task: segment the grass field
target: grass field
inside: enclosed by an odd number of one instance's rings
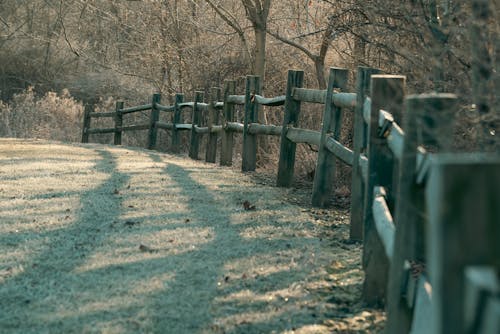
[[[309,190],[276,188],[258,181],[255,175],[157,152],[93,144],[84,145],[32,140],[0,139],[0,333],[377,333],[384,325],[384,312],[364,308],[359,301],[363,276],[360,267],[361,246],[347,242],[349,212],[343,209],[317,210],[308,206]]]

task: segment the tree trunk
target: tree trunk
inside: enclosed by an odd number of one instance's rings
[[[325,60],[318,57],[314,59],[313,58],[316,72],[316,76],[318,84],[319,89],[326,89],[325,67],[324,61]]]
[[[262,84],[264,87],[265,79],[266,55],[266,41],[267,33],[265,27],[255,26],[254,30],[256,42],[255,50],[254,63],[255,75],[260,76]]]

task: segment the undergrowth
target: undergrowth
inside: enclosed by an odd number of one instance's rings
[[[68,90],[64,90],[60,93],[53,92],[49,92],[42,96],[37,96],[31,86],[28,89],[20,93],[14,95],[12,99],[8,102],[0,101],[0,136],[5,137],[28,138],[35,138],[75,142],[80,140],[82,128],[83,106],[81,102],[75,100],[70,94]]]

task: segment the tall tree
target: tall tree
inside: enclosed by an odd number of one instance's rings
[[[265,84],[266,54],[267,23],[267,22],[271,5],[271,0],[241,0],[243,5],[245,8],[247,18],[252,24],[255,38],[254,61],[254,73],[261,77],[262,84],[263,88]]]
[[[253,29],[255,41],[255,45],[252,52],[249,51],[248,44],[245,34],[244,28],[240,24],[237,17],[231,13],[231,11],[213,0],[205,0],[216,12],[223,20],[227,24],[237,33],[246,50],[247,54],[251,55],[251,71],[252,73],[261,77],[262,86],[264,86],[265,81],[266,59],[267,22],[268,20],[271,4],[271,0],[241,0],[241,3],[245,11],[246,17],[250,22]]]

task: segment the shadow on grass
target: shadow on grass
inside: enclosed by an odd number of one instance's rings
[[[126,187],[132,174],[120,172],[113,154],[105,150],[98,150],[100,157],[95,167],[98,172],[107,173],[108,178],[96,188],[80,194],[81,214],[72,225],[44,234],[48,241],[41,253],[34,257],[21,274],[8,278],[0,287],[0,305],[2,310],[9,309],[0,316],[0,330],[5,332],[42,333],[109,331],[128,333],[143,332],[170,333],[259,333],[288,330],[322,322],[324,315],[312,304],[305,285],[314,279],[312,272],[314,265],[309,258],[309,250],[315,247],[315,240],[301,237],[292,238],[259,236],[252,238],[242,236],[246,229],[261,229],[263,224],[273,228],[273,221],[252,220],[251,212],[242,212],[241,198],[253,192],[257,198],[259,193],[250,188],[245,194],[226,190],[215,193],[196,181],[192,174],[201,172],[218,173],[203,166],[186,169],[174,163],[166,162],[156,154],[148,155],[153,162],[167,164],[163,172],[172,183],[167,191],[176,191],[175,195],[183,198],[189,220],[188,225],[175,213],[159,214],[142,210],[140,219],[157,222],[151,226],[146,223],[127,227],[123,221],[123,204],[130,195],[113,195],[114,190]],[[144,251],[140,247],[142,238],[150,233],[166,238],[160,242],[161,246]],[[198,240],[192,244],[171,238],[188,231],[192,234],[199,233]],[[103,256],[103,266],[80,269],[93,256]],[[116,261],[126,250],[130,256],[127,261]],[[234,215],[249,214],[236,224]],[[280,209],[276,209],[277,216],[288,214]],[[109,194],[96,200],[95,193]],[[105,220],[100,213],[101,209],[106,209]],[[106,251],[100,251],[104,244],[110,247]]]
[[[81,213],[74,223],[69,226],[52,230],[35,237],[44,239],[42,251],[31,259],[30,263],[24,263],[23,272],[5,280],[0,286],[0,324],[1,332],[17,331],[22,324],[21,331],[36,332],[57,332],[61,330],[60,324],[52,322],[51,315],[60,312],[57,297],[78,298],[79,293],[91,288],[91,282],[81,281],[74,272],[74,269],[86,261],[88,253],[80,251],[82,248],[91,250],[103,242],[107,236],[101,232],[104,226],[120,215],[120,200],[115,196],[100,197],[106,202],[96,203],[94,193],[101,192],[112,194],[115,188],[126,184],[128,180],[128,175],[117,172],[115,160],[110,152],[103,149],[97,151],[100,157],[93,170],[106,174],[111,171],[107,180],[97,187],[80,194]],[[28,236],[22,233],[9,237],[12,247],[22,247]],[[105,207],[107,212],[106,219],[102,221],[99,209]],[[46,259],[51,259],[49,266]]]

